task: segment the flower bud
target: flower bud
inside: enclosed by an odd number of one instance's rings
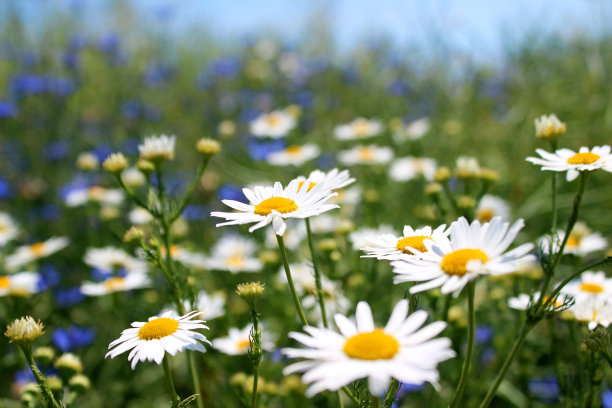
[[[220,122],[217,129],[219,134],[224,137],[229,137],[234,135],[236,131],[236,126],[233,121],[225,120],[221,122]]]
[[[457,158],[455,172],[456,176],[462,179],[474,179],[480,177],[480,167],[476,158],[464,156]]]
[[[447,167],[441,167],[436,170],[436,171],[434,175],[434,179],[436,182],[443,183],[449,180],[451,176],[451,172],[449,168]]]
[[[103,168],[108,172],[113,174],[117,174],[121,172],[127,168],[128,162],[125,156],[121,153],[113,153],[106,158],[103,163]]]
[[[90,388],[91,384],[89,378],[82,374],[76,374],[70,379],[68,384],[71,390],[78,393],[82,393],[86,391]]]
[[[463,211],[468,211],[476,207],[476,202],[473,198],[469,196],[463,195],[458,198],[457,203],[458,208]]]
[[[557,118],[555,114],[548,115],[550,116],[543,115],[539,118],[537,118],[534,120],[536,137],[542,139],[551,140],[556,138],[560,135],[566,132],[566,124],[562,122]]]
[[[127,230],[123,237],[123,241],[127,243],[135,242],[139,242],[143,239],[145,234],[143,230],[141,228],[134,226],[131,227],[131,228]]]
[[[213,139],[209,138],[201,138],[196,144],[196,148],[200,153],[204,155],[211,156],[217,154],[221,150],[221,146],[219,142]]]
[[[256,301],[260,299],[263,293],[265,285],[259,282],[250,282],[248,283],[238,284],[236,293],[244,299],[249,305],[253,305]]]
[[[5,334],[10,340],[12,342],[20,346],[31,346],[31,344],[43,334],[44,325],[39,321],[35,321],[31,316],[28,316],[17,319],[7,326]]]
[[[593,330],[589,330],[586,335],[584,342],[586,346],[590,351],[597,352],[607,352],[610,342],[610,338],[608,328],[599,325]]]
[[[486,168],[481,168],[479,178],[485,182],[496,182],[499,178],[499,172],[496,171],[492,169]]]
[[[47,385],[52,392],[54,393],[62,391],[63,387],[63,383],[61,379],[57,376],[53,375],[52,376],[48,376],[46,379]]]
[[[60,356],[54,363],[54,367],[59,370],[62,377],[67,379],[78,373],[80,373],[83,369],[82,363],[79,357],[71,353],[65,353]]]
[[[48,365],[52,362],[55,357],[55,352],[53,348],[44,346],[46,347],[39,347],[34,350],[33,355],[34,359],[39,363],[44,366]]]
[[[99,161],[97,157],[93,154],[89,152],[85,152],[80,154],[77,158],[76,165],[78,169],[86,171],[93,171],[98,169],[99,165]]]
[[[431,196],[436,196],[440,194],[442,190],[442,186],[439,183],[433,182],[426,186],[424,191],[426,195]]]
[[[142,172],[146,175],[150,174],[155,170],[155,166],[151,161],[143,159],[139,159],[136,164],[136,168]]]

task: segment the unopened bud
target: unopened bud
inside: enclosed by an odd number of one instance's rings
[[[256,301],[260,299],[263,293],[265,285],[259,282],[250,282],[248,283],[238,284],[236,293],[244,299],[250,304],[248,305],[253,305]]]
[[[39,363],[44,366],[48,365],[52,362],[55,357],[55,352],[53,348],[44,346],[46,347],[39,347],[34,350],[33,355],[34,359]]]
[[[89,378],[82,374],[76,374],[70,379],[68,384],[71,390],[78,393],[82,393],[86,391],[90,388],[91,384]]]
[[[10,341],[20,346],[31,346],[31,344],[43,334],[44,325],[39,321],[35,321],[31,316],[26,316],[19,319],[17,319],[7,326],[6,334],[4,335],[10,339]]]
[[[63,378],[67,379],[78,373],[79,373],[83,370],[83,366],[80,358],[75,355],[71,353],[65,353],[60,356],[54,363],[54,367],[59,370]]]
[[[205,155],[209,155],[211,156],[217,154],[221,150],[221,146],[219,142],[213,139],[209,138],[201,138],[196,144],[196,148],[201,154]]]
[[[127,168],[128,162],[125,156],[121,153],[113,153],[106,158],[103,163],[103,169],[110,173],[117,174],[121,172]]]
[[[86,171],[90,171],[97,170],[99,166],[99,161],[97,157],[93,154],[88,152],[80,153],[77,159],[76,164],[78,169]]]
[[[131,227],[131,228],[127,230],[123,237],[123,241],[127,243],[135,242],[139,242],[143,239],[145,234],[143,230],[141,228],[134,226]]]
[[[607,352],[610,342],[610,338],[608,328],[599,325],[593,330],[589,330],[586,335],[584,342],[586,346],[590,351],[597,352]]]
[[[440,183],[443,183],[447,181],[451,178],[451,170],[447,167],[441,167],[436,170],[436,171],[434,175],[434,180]]]

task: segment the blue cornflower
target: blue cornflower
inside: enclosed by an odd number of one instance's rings
[[[480,325],[476,327],[475,332],[475,342],[478,344],[482,344],[489,343],[492,339],[494,335],[494,331],[492,327],[488,325]]]
[[[81,292],[79,287],[73,287],[69,288],[64,288],[56,289],[54,293],[57,304],[61,307],[68,307],[79,303],[83,301],[85,297]]]
[[[7,101],[0,101],[0,119],[4,118],[8,118],[17,116],[18,112],[17,107],[14,103]]]
[[[182,212],[182,216],[185,220],[190,221],[199,221],[204,220],[207,216],[209,212],[208,208],[203,205],[187,205]]]
[[[237,201],[242,201],[245,197],[243,193],[241,188],[231,184],[222,184],[216,191],[216,195],[219,200],[225,200],[225,199]]]
[[[532,379],[528,381],[528,386],[529,392],[535,395],[540,401],[545,402],[553,402],[557,401],[560,392],[558,381],[553,377],[548,377],[546,378]]]
[[[53,331],[52,336],[52,341],[54,345],[64,352],[69,352],[77,348],[88,346],[94,342],[96,338],[96,331],[87,327],[72,324],[66,329],[60,327]]]

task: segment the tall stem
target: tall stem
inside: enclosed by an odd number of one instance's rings
[[[471,363],[471,359],[474,345],[475,327],[475,314],[474,303],[475,281],[473,280],[468,283],[467,288],[468,316],[468,344],[461,376],[453,399],[449,405],[449,408],[455,407],[459,402],[466,384],[469,370]]]
[[[291,274],[288,261],[284,244],[283,236],[276,235],[277,240],[283,262],[285,272],[286,276],[294,303],[301,321],[304,326],[308,326],[308,323],[295,288]]]
[[[179,217],[186,206],[191,200],[197,189],[200,183],[201,178],[210,160],[210,156],[206,156],[201,163],[199,168],[195,179],[187,188],[186,193],[178,207],[176,212],[169,220],[170,225]]]
[[[172,407],[175,408],[179,405],[180,399],[175,390],[168,362],[168,358],[165,356],[162,361],[165,376],[168,388],[172,398]]]
[[[61,406],[56,400],[48,386],[47,382],[44,376],[38,369],[35,364],[33,357],[32,358],[31,346],[20,347],[29,366],[40,388],[47,403],[47,407],[57,408],[61,408]]]
[[[305,218],[308,240],[310,250],[314,273],[317,293],[317,298],[322,316],[322,320],[325,328],[329,327],[324,301],[322,285],[321,280],[321,275],[317,263],[315,255],[309,219]]]
[[[553,171],[551,176],[552,200],[552,212],[551,235],[551,239],[553,243],[557,233],[557,213],[556,196],[557,190],[556,186],[557,178],[557,172]],[[557,145],[557,140],[553,140],[551,143],[552,152],[556,151]]]
[[[252,396],[251,407],[256,408],[257,404],[257,395],[259,372],[261,360],[261,344],[259,324],[259,316],[257,312],[254,307],[254,303],[251,303],[251,319],[253,323],[253,334],[251,340],[250,338],[251,346],[249,352],[249,357],[251,357],[252,362],[254,366],[254,374],[252,392]],[[255,350],[256,355],[251,355],[251,350]]]

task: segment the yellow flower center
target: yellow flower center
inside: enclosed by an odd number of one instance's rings
[[[279,125],[281,121],[280,115],[276,114],[270,114],[266,116],[265,121],[269,127],[275,127]]]
[[[0,232],[2,232],[6,230],[7,228],[8,230],[8,226],[6,224],[0,223]]]
[[[566,247],[571,247],[575,248],[579,246],[580,242],[578,238],[570,235],[566,243]]]
[[[578,165],[583,164],[591,164],[595,162],[599,159],[600,159],[600,156],[590,152],[587,152],[583,153],[578,153],[571,157],[567,159],[567,163],[570,164]]]
[[[422,235],[420,236],[416,236],[406,237],[402,238],[397,242],[396,249],[401,251],[409,255],[415,255],[409,248],[413,248],[421,252],[427,252],[427,250],[423,243],[424,239],[428,239],[431,237]]]
[[[176,320],[169,318],[158,318],[148,322],[138,330],[138,338],[145,340],[161,339],[174,333],[178,330],[179,324]]]
[[[254,213],[260,215],[264,216],[270,214],[274,210],[281,213],[287,213],[292,212],[297,210],[298,208],[297,204],[292,200],[287,198],[281,197],[271,197],[261,202],[255,206]]]
[[[399,350],[400,346],[398,341],[391,335],[384,333],[383,329],[376,329],[371,332],[360,333],[349,338],[346,342],[343,349],[346,355],[354,359],[367,360],[379,360],[383,359],[387,360],[393,358]]]
[[[310,182],[309,186],[308,187],[307,191],[309,191],[317,185],[319,183]],[[298,191],[302,188],[303,184],[304,186],[305,181],[301,181],[299,182]]]
[[[485,208],[477,211],[477,219],[483,222],[490,222],[494,215],[494,212],[490,209]]]
[[[487,256],[481,249],[460,249],[449,253],[444,256],[441,263],[441,269],[448,275],[457,275],[464,276],[467,272],[467,262],[474,260],[480,260],[483,264],[489,260]]]
[[[370,123],[368,121],[364,120],[357,120],[352,126],[353,130],[356,136],[366,136],[370,133],[371,129]]]
[[[593,283],[583,282],[580,286],[580,290],[584,292],[587,292],[595,294],[601,293],[604,291],[604,287],[598,284]]]
[[[302,147],[300,146],[288,146],[285,150],[286,153],[290,155],[299,155],[301,152],[302,151]]]
[[[373,161],[374,159],[374,149],[370,147],[361,147],[357,149],[357,155],[360,160],[365,161]]]
[[[91,200],[96,201],[100,201],[102,200],[104,196],[106,191],[103,187],[97,186],[90,186],[88,190],[88,195]]]
[[[237,343],[237,346],[238,350],[242,351],[247,348],[248,348],[250,344],[249,339],[243,339]]]
[[[29,248],[34,256],[41,256],[44,254],[45,244],[44,242],[40,242],[38,243],[32,244]]]
[[[235,256],[231,256],[226,259],[226,265],[229,267],[234,267],[239,268],[243,266],[244,266],[245,262],[243,257],[242,256],[234,255]]]
[[[123,289],[125,286],[125,282],[124,278],[118,277],[112,277],[108,279],[104,282],[104,284],[105,288],[109,291],[114,291]]]
[[[1,276],[0,279],[0,289],[6,288],[10,287],[10,278],[7,276]]]

